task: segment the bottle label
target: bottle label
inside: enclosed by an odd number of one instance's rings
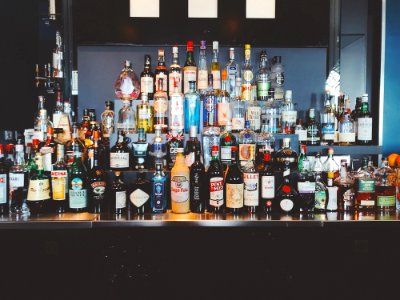
[[[253,78],[253,72],[250,70],[245,70],[243,73],[243,77],[244,81],[249,82],[251,82]]]
[[[195,153],[193,152],[190,153],[185,156],[185,162],[186,166],[190,167],[194,162],[195,160]]]
[[[264,199],[273,199],[275,196],[275,176],[262,176],[261,179],[261,197]]]
[[[139,118],[138,122],[139,124],[141,120],[145,120],[147,122],[148,119],[150,119],[149,112],[150,114],[150,110],[146,107],[142,108],[139,108],[138,110],[138,114]],[[138,123],[138,128],[141,128],[141,125],[140,127]]]
[[[277,73],[276,74],[276,83],[277,87],[280,87],[284,85],[284,81],[285,81],[284,79],[285,77],[283,72],[279,72]]]
[[[202,188],[201,181],[202,181],[201,174],[198,172],[196,172],[190,177],[191,181],[190,185],[191,185],[192,192],[190,195],[190,201],[200,201],[202,200],[201,193],[202,195],[201,188]]]
[[[18,188],[23,187],[24,187],[25,183],[25,174],[23,173],[16,173],[10,172],[9,175],[9,180],[10,190],[12,191]]]
[[[258,206],[259,204],[259,174],[257,173],[243,173],[244,187],[244,205],[249,206]]]
[[[53,52],[52,55],[52,66],[54,69],[58,69],[58,68],[60,64],[61,57],[60,52]]]
[[[339,132],[339,142],[354,143],[355,141],[355,134],[354,132],[350,133],[345,133]]]
[[[176,80],[177,84],[177,89],[180,94],[182,91],[182,76],[180,72],[178,72],[174,71],[176,72],[171,72],[169,75],[169,97],[174,91],[174,83]]]
[[[154,92],[154,86],[153,77],[141,77],[141,88],[140,86],[141,92],[149,94]]]
[[[43,167],[44,171],[51,171],[52,169],[52,154],[54,150],[52,147],[43,146],[40,150],[41,154],[42,152],[43,163]]]
[[[280,206],[282,210],[286,212],[290,212],[293,208],[294,207],[294,203],[291,199],[287,199],[285,198],[280,201]]]
[[[375,201],[373,200],[361,200],[360,203],[361,206],[375,206]]]
[[[129,153],[110,153],[110,167],[113,168],[128,168],[129,166]]]
[[[372,139],[372,118],[368,117],[366,118],[358,118],[357,121],[357,139],[361,141],[371,141]]]
[[[166,99],[160,98],[154,101],[154,108],[155,116],[162,116],[166,115],[166,114],[168,110],[168,100]]]
[[[171,104],[170,113],[170,126],[171,130],[175,130],[179,131],[183,130],[184,126],[184,116],[183,97],[179,96],[172,95],[170,99],[170,106]]]
[[[4,204],[7,203],[7,175],[5,174],[0,174],[0,204]]]
[[[315,191],[316,183],[314,182],[307,181],[305,182],[298,182],[297,187],[298,185],[298,192],[301,193],[315,193]]]
[[[282,111],[282,123],[285,124],[286,122],[290,124],[295,124],[297,119],[297,111]]]
[[[252,98],[252,86],[253,85],[244,83],[243,85],[242,83],[242,93],[241,100],[250,101]]]
[[[358,182],[358,192],[361,193],[374,193],[375,191],[375,180],[371,179],[360,179]]]
[[[131,193],[129,198],[130,198],[131,203],[135,205],[136,207],[140,207],[144,205],[148,200],[150,197],[149,195],[142,190],[140,189],[136,189],[135,191]]]
[[[106,187],[106,182],[102,181],[95,181],[97,182],[92,182],[90,186],[92,190],[93,195],[92,196],[94,199],[99,200],[104,199],[105,195]]]
[[[166,92],[168,91],[168,87],[167,76],[165,73],[159,73],[155,75],[156,80],[155,81],[158,87],[158,85],[159,79],[163,79],[163,84],[162,89],[165,93]]]
[[[395,207],[396,205],[396,199],[395,195],[390,195],[392,196],[377,196],[377,206],[380,207]]]
[[[324,210],[326,206],[327,196],[326,192],[324,191],[317,191],[315,194],[315,209]]]
[[[327,187],[328,191],[328,199],[327,210],[332,211],[334,211],[338,209],[337,199],[338,187]]]
[[[253,144],[239,144],[239,160],[243,161],[254,160],[255,154],[255,145]]]
[[[298,135],[299,142],[303,142],[307,141],[307,130],[305,129],[296,129],[294,133]]]
[[[261,107],[257,106],[255,107],[248,107],[247,110],[247,119],[249,120],[250,124],[250,128],[255,131],[256,131],[260,130],[261,126],[261,122],[260,118],[261,112]]]
[[[164,208],[165,199],[164,190],[165,190],[163,182],[154,182],[153,187],[153,195],[154,197],[152,202],[152,206],[153,210],[163,210]]]
[[[66,142],[70,140],[71,140],[72,136],[71,133],[70,120],[68,114],[65,113],[61,115],[61,116],[58,123],[58,127],[56,128],[59,128],[63,130],[61,134],[58,135],[58,139],[62,142]]]
[[[268,91],[270,87],[270,81],[269,81],[261,80],[263,81],[258,81],[257,86],[257,95],[260,97],[268,97]]]
[[[224,181],[222,177],[212,177],[214,178],[210,178],[209,186],[210,196],[209,204],[214,207],[221,207],[224,203],[223,191],[224,185]]]
[[[334,139],[335,129],[335,123],[322,123],[321,128],[321,132],[324,138],[324,139],[328,140],[332,140]]]
[[[244,185],[242,184],[228,184],[227,182],[226,187],[226,207],[229,208],[242,208],[244,204],[243,194],[244,190]]]
[[[115,197],[116,201],[115,203],[116,207],[114,208],[118,209],[122,209],[126,207],[126,191],[118,191],[116,192],[115,193]]]
[[[67,182],[68,182],[67,175],[67,170],[53,170],[55,171],[51,171],[52,189],[52,198],[57,201],[60,200],[66,200]]]
[[[217,108],[218,124],[219,126],[223,126],[227,125],[227,122],[231,120],[232,116],[231,115],[231,108],[230,103],[217,103]]]
[[[188,90],[189,92],[189,81],[198,81],[196,80],[197,74],[197,68],[193,66],[186,66],[183,71],[184,75],[184,87],[183,91],[184,95]],[[199,90],[199,87],[198,88]]]
[[[226,161],[230,162],[231,160],[231,146],[221,146],[221,161]]]
[[[243,129],[244,127],[245,122],[244,118],[240,118],[234,117],[232,119],[232,130],[239,131]]]
[[[199,70],[198,73],[198,90],[206,90],[208,87],[208,71],[206,70]]]
[[[85,208],[87,207],[87,190],[85,189],[70,189],[69,192],[69,207],[72,208],[76,209]]]
[[[213,76],[213,88],[214,90],[218,90],[221,89],[221,74],[220,70],[212,70],[212,72],[211,72]]]
[[[28,201],[39,201],[46,200],[50,198],[50,184],[48,179],[43,179],[41,180],[30,180],[29,182],[29,186],[27,198]]]
[[[189,182],[188,177],[180,175],[176,175],[178,176],[173,176],[171,182],[171,201],[178,203],[183,203],[187,201],[189,201],[189,191],[190,193],[189,186]]]
[[[307,137],[308,141],[319,141],[320,139],[320,137],[318,135],[318,128],[314,126],[315,127],[308,128],[307,131]]]

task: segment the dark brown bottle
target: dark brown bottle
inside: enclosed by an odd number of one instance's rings
[[[122,173],[119,171],[114,171],[114,179],[111,185],[109,192],[109,196],[107,200],[108,202],[108,210],[110,214],[115,214],[119,215],[124,213],[126,210],[127,189],[125,184],[121,177]]]
[[[273,168],[271,162],[271,156],[269,152],[264,152],[263,163],[264,168],[260,172],[260,204],[262,208],[265,213],[272,213],[273,202],[275,198],[275,176]]]
[[[133,185],[133,187],[129,195],[129,212],[136,214],[143,214],[147,213],[151,211],[150,206],[151,187],[151,183],[146,177],[146,172],[140,172],[137,177],[136,181]]]
[[[151,59],[150,55],[145,55],[144,60],[144,69],[140,75],[141,79],[140,89],[141,93],[143,93],[147,94],[148,98],[149,99],[153,99],[154,93],[154,75],[151,70]]]
[[[231,150],[232,158],[231,165],[228,166],[228,168],[225,179],[225,191],[226,207],[226,211],[235,214],[239,214],[242,210],[244,205],[244,201],[243,197],[244,189],[243,176],[238,163],[238,147],[232,146]]]
[[[201,213],[205,211],[207,194],[207,187],[205,184],[205,170],[204,166],[200,160],[201,154],[200,148],[197,148],[194,154],[194,161],[192,165],[191,163],[190,170],[190,211],[194,213]]]

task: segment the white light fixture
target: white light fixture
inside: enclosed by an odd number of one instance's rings
[[[154,18],[159,18],[160,14],[160,8],[159,1],[161,0],[130,0],[130,17]]]
[[[188,0],[188,17],[191,18],[217,18],[218,16],[218,0]]]
[[[274,19],[275,17],[276,0],[246,0],[246,18],[251,19],[251,18],[260,19]]]

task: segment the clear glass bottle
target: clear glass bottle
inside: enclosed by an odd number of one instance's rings
[[[137,124],[136,128],[138,130],[142,128],[143,129],[145,133],[153,133],[154,131],[153,123],[154,121],[154,110],[153,106],[149,104],[147,94],[143,93],[141,93],[141,103],[137,105],[136,116]]]
[[[283,99],[284,95],[284,86],[285,80],[284,71],[284,67],[282,63],[282,59],[281,56],[274,56],[272,60],[274,62],[273,63],[271,67],[271,88],[272,86],[275,90],[275,94],[274,95],[275,99]]]
[[[189,89],[189,81],[193,81],[197,82],[197,67],[196,63],[194,59],[193,50],[193,41],[188,41],[187,44],[187,53],[185,63],[183,69],[183,94],[185,94]]]
[[[340,168],[338,164],[335,160],[333,156],[334,154],[334,150],[333,148],[329,148],[328,147],[327,158],[323,163],[323,179],[325,183],[329,186],[333,186],[333,181],[339,176],[339,172]]]
[[[114,133],[114,111],[112,107],[111,101],[105,101],[105,108],[101,115],[101,130],[103,139],[109,141],[110,136]]]
[[[168,131],[168,114],[169,116],[168,108],[169,104],[168,103],[168,96],[167,92],[162,89],[166,88],[164,82],[167,78],[160,77],[157,82],[157,85],[156,92],[154,95],[154,129],[156,126],[160,126],[162,134],[163,133],[167,133]]]
[[[200,48],[199,59],[198,68],[197,73],[198,71],[197,78],[197,87],[201,95],[205,94],[209,86],[208,81],[208,69],[207,65],[206,48],[206,41],[202,40],[200,42]]]
[[[318,124],[315,118],[315,110],[314,108],[310,108],[309,110],[307,126],[307,145],[319,145],[320,143],[320,132]]]
[[[151,213],[165,213],[167,209],[167,194],[166,177],[162,167],[162,163],[156,163],[155,168],[155,172],[152,177],[151,181],[152,189],[151,197],[150,201]]]
[[[236,81],[236,91],[235,95],[239,95],[232,100],[232,131],[236,133],[240,132],[244,129],[245,121],[246,106],[246,102],[241,100],[240,98],[241,92],[240,93],[241,87],[241,79],[239,76]]]
[[[213,57],[211,65],[211,73],[213,76],[213,89],[217,91],[218,92],[221,88],[221,71],[220,64],[218,60],[219,46],[219,42],[217,41],[213,41]]]
[[[281,110],[280,103],[275,100],[274,97],[274,90],[270,89],[269,97],[267,102],[265,102],[265,104],[262,109],[262,116],[263,122],[264,127],[267,127],[267,131],[273,134],[276,134],[281,132]]]
[[[152,158],[151,168],[157,164],[161,162],[162,166],[166,166],[165,157],[167,153],[166,146],[166,144],[164,138],[161,134],[161,129],[160,125],[156,125],[155,128],[155,135],[149,149],[149,154]]]
[[[203,153],[203,163],[204,165],[206,170],[207,170],[210,164],[212,156],[212,146],[215,145],[219,146],[220,140],[220,128],[218,127],[203,127],[202,139]]]
[[[228,78],[227,90],[229,94],[230,94],[232,98],[240,98],[240,92],[238,95],[236,87],[238,82],[235,80],[240,77],[240,70],[239,66],[235,60],[235,49],[233,48],[229,48],[229,59],[226,65],[227,74]],[[241,89],[241,83],[240,81],[239,90]]]
[[[355,130],[355,124],[351,116],[350,110],[348,102],[345,102],[345,106],[344,113],[341,115],[339,123],[339,130],[338,139],[339,145],[344,146],[351,145],[355,144],[356,137]]]
[[[208,79],[208,87],[207,91],[203,94],[202,98],[203,104],[203,127],[213,126],[217,126],[217,118],[218,114],[217,109],[217,96],[213,88],[213,79],[212,74],[209,74]]]
[[[186,213],[190,212],[190,169],[186,166],[183,152],[183,148],[178,148],[177,153],[176,160],[174,166],[171,171],[171,209],[172,213]]]
[[[117,130],[121,130],[126,134],[132,134],[136,132],[135,114],[134,110],[131,105],[131,101],[127,100],[123,100],[123,107],[119,110],[118,115]]]
[[[262,101],[266,101],[268,98],[268,91],[271,86],[270,75],[270,71],[269,67],[267,54],[265,50],[262,50],[260,54],[260,62],[259,69],[257,75],[257,100]]]
[[[174,90],[174,85],[176,81],[176,83],[177,89],[179,93],[182,93],[182,72],[181,68],[179,64],[179,54],[178,47],[173,45],[172,50],[172,62],[169,68],[169,73],[168,77],[169,85],[169,90],[168,95],[171,96]]]
[[[148,167],[148,159],[149,143],[148,143],[146,138],[146,134],[142,128],[138,128],[138,140],[132,143],[133,157],[133,169],[138,170],[147,169]]]
[[[189,90],[185,95],[184,110],[185,122],[185,133],[189,133],[190,131],[191,126],[196,126],[196,127],[199,132],[200,124],[200,112],[201,104],[200,95],[196,90],[196,84],[194,81],[190,81],[189,84],[190,88]]]
[[[250,160],[254,161],[255,157],[256,139],[256,135],[253,130],[250,129],[250,122],[246,120],[245,123],[245,129],[240,132],[239,135],[239,156],[240,166],[243,167]]]
[[[373,124],[371,115],[369,111],[368,94],[365,94],[362,96],[361,109],[357,116],[357,143],[360,145],[370,145],[372,142],[372,132]]]
[[[253,86],[252,91],[252,99],[248,102],[247,107],[246,114],[246,118],[250,123],[250,129],[254,131],[255,132],[260,132],[261,126],[261,107],[258,103],[257,101],[257,97],[256,86]]]
[[[170,97],[170,129],[174,131],[182,132],[183,134],[184,128],[184,96],[178,89],[177,82],[175,82],[174,85],[173,91]]]
[[[220,158],[223,168],[224,172],[230,164],[231,162],[231,150],[232,146],[237,146],[237,143],[236,136],[232,134],[232,125],[229,121],[225,127],[225,131],[221,134],[220,141]]]
[[[244,55],[245,59],[242,68],[243,80],[242,84],[241,97],[242,100],[248,101],[252,100],[252,87],[254,75],[253,72],[253,67],[251,63],[251,45],[249,44],[245,44],[244,51]]]
[[[124,63],[124,67],[118,76],[114,86],[115,93],[118,99],[125,100],[135,100],[139,97],[140,93],[140,82],[138,77],[132,68],[131,62],[127,60]]]
[[[220,89],[218,93],[217,102],[217,120],[218,126],[222,127],[227,125],[228,121],[230,123],[232,119],[232,114],[231,99],[229,94],[227,90],[227,74],[226,69],[223,69],[221,73],[222,83],[222,88],[220,85]],[[214,78],[213,81],[214,83]]]
[[[332,107],[331,102],[330,96],[331,95],[327,94],[324,106],[324,110],[322,111],[320,115],[321,131],[321,145],[332,145],[334,144],[335,136],[335,121],[336,119],[334,111]]]
[[[153,99],[154,93],[154,75],[152,71],[151,70],[151,59],[150,55],[145,55],[144,58],[144,69],[141,74],[140,77],[141,82],[140,86],[140,90],[141,94],[147,94],[148,98],[149,99]]]
[[[282,133],[289,134],[295,133],[295,129],[297,118],[297,111],[294,104],[292,100],[292,90],[286,90],[285,93],[285,98],[282,107],[281,111],[281,115]]]
[[[155,82],[154,80],[155,87],[155,91],[161,91],[165,93],[168,93],[168,71],[165,64],[165,60],[164,49],[158,49],[158,63],[155,69]],[[159,80],[161,79],[162,81],[161,89],[160,90],[159,84]]]

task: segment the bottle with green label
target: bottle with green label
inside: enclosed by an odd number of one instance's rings
[[[329,198],[329,194],[328,190],[323,181],[321,177],[321,174],[317,173],[316,172],[315,179],[315,199],[314,212],[317,213],[324,213],[326,212]]]
[[[356,210],[363,211],[371,211],[375,209],[376,205],[375,182],[375,177],[374,173],[370,170],[369,165],[369,160],[367,157],[363,159],[362,166],[357,172],[355,176],[356,180],[355,185],[356,188],[355,205]]]
[[[376,208],[381,211],[395,211],[396,207],[396,171],[388,166],[388,162],[386,157],[382,161],[381,167],[377,170],[376,175],[377,179],[375,188],[376,196]]]
[[[79,152],[76,152],[74,160],[70,167],[68,176],[69,182],[69,202],[68,209],[73,212],[81,212],[86,211],[88,206],[87,183],[87,174],[86,169],[82,161],[82,158]]]
[[[36,170],[30,178],[29,183],[27,199],[27,203],[29,210],[31,214],[37,214],[45,212],[47,210],[49,203],[51,199],[50,194],[50,180],[48,176],[44,172],[43,163],[43,159],[41,153],[37,151],[35,158]]]

